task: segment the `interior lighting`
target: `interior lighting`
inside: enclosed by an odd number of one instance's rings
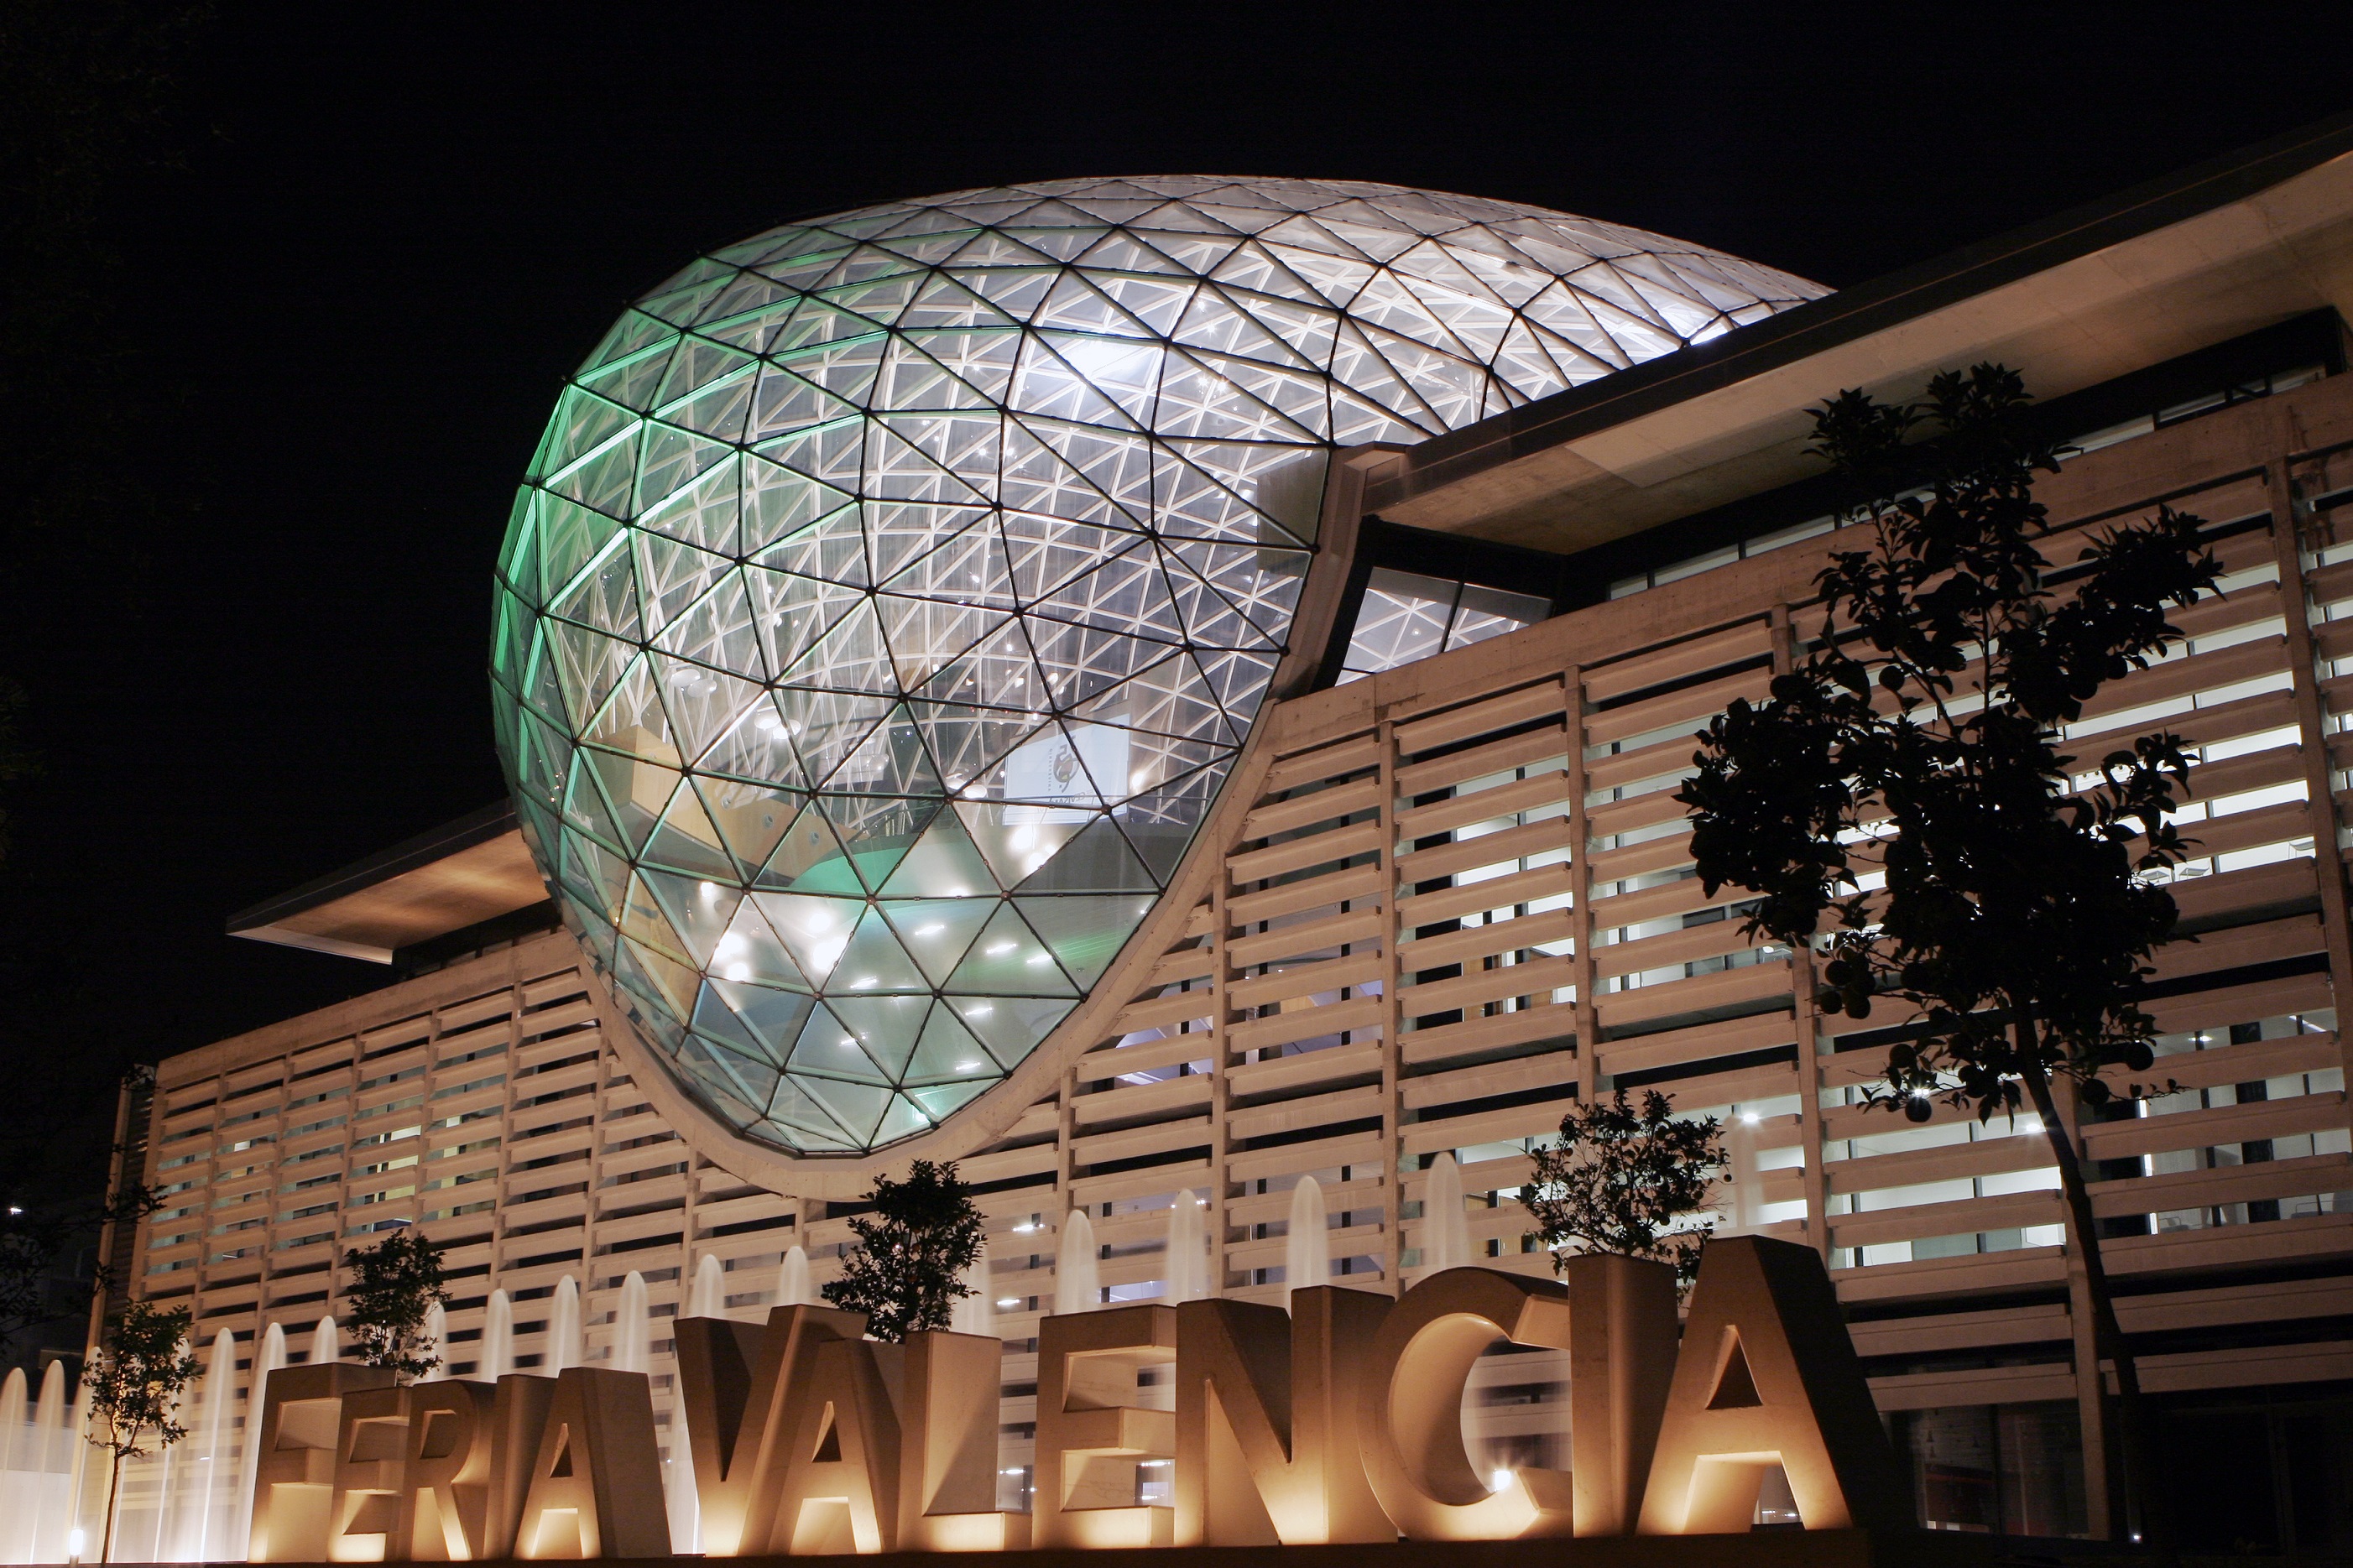
[[[1027,965],[1033,968],[1045,966],[1051,962],[1050,955],[1047,953],[1042,952],[1030,956],[1026,962]]]
[[[727,982],[766,938],[723,955],[663,912],[696,903],[698,877],[649,860],[655,845],[722,847],[758,861],[708,874],[712,904],[786,896],[786,938],[809,983],[771,960],[730,1004],[754,1012],[821,1005],[868,989],[827,938],[851,929],[875,975],[921,970],[903,947],[934,940],[855,920],[852,903],[881,871],[893,899],[1002,899],[1037,930],[1124,942],[1187,851],[1265,701],[1313,556],[1312,531],[1335,448],[1423,440],[1807,300],[1819,288],[1684,244],[1530,207],[1361,184],[1148,178],[1050,182],[908,202],[795,223],[707,255],[631,306],[567,383],[528,471],[505,549],[493,672],[502,760],[530,841],[560,869],[592,841],[641,846],[613,858],[653,895],[617,931],[594,891],[566,891],[590,958],[643,1019],[637,1045],[679,1074],[702,984]],[[967,328],[918,308],[877,328],[876,356],[945,364],[983,391],[935,447],[869,440],[896,417],[897,378],[838,387],[819,419],[791,397],[798,349],[756,323],[809,302],[850,253],[883,259],[871,300],[988,297],[1017,331],[1016,363],[991,380]],[[719,1111],[739,1134],[796,1152],[864,1153],[911,1134],[931,1116],[904,1078],[939,1006],[970,1019],[965,973],[955,1001],[916,995],[873,1025],[876,1060],[902,1064],[878,1094],[807,1100],[787,1081],[765,1102]],[[734,524],[741,553],[782,565],[729,578],[727,612],[695,610],[706,554],[676,532],[679,506],[738,454],[766,477]],[[1083,987],[1047,961],[995,1023],[976,1089],[1003,1075],[1078,1005]],[[1259,211],[1277,265],[1243,289],[1215,247],[1170,246],[1166,233],[1226,233],[1219,212]],[[927,507],[875,500],[855,523],[810,522],[806,548],[775,536],[774,521],[818,515],[840,488],[866,496],[966,496],[969,519],[933,532]],[[1115,303],[1131,247],[1155,253],[1184,318],[1143,321]],[[1035,447],[1018,499],[992,439],[1013,412],[1053,417],[1071,439]],[[548,663],[598,674],[593,717],[549,721],[532,680]],[[1266,292],[1284,317],[1354,352],[1310,358],[1253,321]],[[701,410],[693,457],[627,432],[670,408]],[[1128,521],[1104,530],[1088,508],[1104,475],[1168,476],[1122,500]],[[1060,258],[1066,288],[1008,294],[1040,247]],[[607,790],[566,793],[574,748],[593,739]],[[609,518],[613,548],[594,559],[568,544],[583,512]],[[1099,862],[1043,888],[1046,858],[1083,838]],[[881,532],[896,550],[887,600],[866,579]],[[1446,647],[1489,633],[1463,611],[1438,629]],[[832,900],[839,925],[802,931],[806,897]],[[702,957],[680,987],[653,982],[678,951]],[[749,1064],[757,1047],[702,1036],[701,1050]],[[971,612],[985,605],[1003,629],[973,652]],[[1445,304],[1422,304],[1432,267],[1456,278]],[[1517,258],[1525,273],[1503,294],[1484,289]],[[848,796],[905,803],[871,813]],[[1596,293],[1626,308],[1597,319]]]
[[[1506,1468],[1497,1468],[1491,1472],[1489,1482],[1491,1491],[1499,1493],[1508,1489],[1512,1483],[1513,1472]]]
[[[1003,941],[989,945],[984,951],[988,956],[999,956],[1014,950],[1016,943],[1010,941]]]
[[[977,1070],[984,1065],[976,1060],[967,1059],[957,1063],[955,1069],[959,1072],[966,1072]]]
[[[998,1298],[995,1304],[999,1310],[1010,1310],[1021,1306],[1021,1298]],[[1008,1470],[1002,1473],[1008,1475],[1018,1474],[1018,1471]]]
[[[920,937],[936,935],[944,931],[944,925],[941,922],[934,921],[916,928],[913,934]]]

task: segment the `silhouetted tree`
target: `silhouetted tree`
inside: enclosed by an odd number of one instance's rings
[[[423,1377],[440,1364],[441,1359],[424,1333],[430,1307],[448,1302],[440,1247],[417,1228],[406,1227],[394,1231],[374,1247],[348,1250],[344,1259],[355,1278],[347,1298],[348,1321],[359,1345],[363,1363],[395,1370],[397,1381]]]
[[[144,1301],[133,1301],[107,1323],[103,1340],[84,1375],[90,1426],[88,1440],[111,1451],[111,1466],[100,1561],[110,1562],[121,1468],[125,1459],[142,1452],[166,1450],[187,1434],[176,1416],[179,1400],[200,1366],[187,1342],[192,1318],[186,1307],[160,1310]]]
[[[1520,1189],[1520,1201],[1538,1224],[1535,1235],[1552,1254],[1556,1273],[1564,1267],[1570,1247],[1672,1264],[1680,1290],[1689,1290],[1713,1225],[1678,1226],[1702,1206],[1725,1158],[1719,1121],[1713,1116],[1676,1120],[1668,1098],[1654,1089],[1645,1093],[1640,1111],[1632,1109],[1622,1088],[1611,1100],[1577,1105],[1563,1118],[1558,1143],[1536,1151],[1531,1182]]]
[[[1849,390],[1816,412],[1814,451],[1853,485],[1845,549],[1818,578],[1825,607],[1819,640],[1760,705],[1737,700],[1701,734],[1696,773],[1678,796],[1692,808],[1694,858],[1707,893],[1731,883],[1762,893],[1748,930],[1822,954],[1820,1008],[1863,1019],[1885,998],[1907,1027],[1873,1098],[1926,1122],[1940,1100],[1985,1119],[2031,1104],[2047,1134],[2060,1174],[2072,1245],[2084,1263],[2099,1351],[2116,1363],[2124,1407],[2125,1468],[2161,1547],[2169,1540],[2147,1468],[2136,1364],[2117,1328],[2078,1151],[2052,1089],[2061,1079],[2094,1106],[2152,1064],[2153,1019],[2138,1006],[2152,952],[2174,934],[2177,907],[2159,879],[2187,851],[2169,819],[2191,770],[2177,735],[2147,734],[2088,763],[2063,751],[2065,729],[2106,683],[2158,659],[2181,636],[2166,616],[2213,589],[2220,571],[2194,517],[2160,507],[2155,518],[2083,535],[2063,579],[2037,546],[2051,528],[2031,490],[2038,472],[2056,472],[2058,451],[2032,429],[2021,377],[1997,365],[1936,377],[1923,404],[1889,405]]]
[[[948,1328],[955,1301],[976,1292],[959,1278],[977,1259],[985,1237],[983,1217],[952,1162],[940,1164],[917,1160],[903,1183],[881,1175],[869,1195],[876,1212],[849,1220],[860,1245],[847,1257],[843,1276],[822,1288],[825,1299],[839,1309],[865,1312],[871,1335],[897,1343],[916,1331]]]

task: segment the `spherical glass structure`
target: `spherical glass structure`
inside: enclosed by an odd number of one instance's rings
[[[1159,896],[1244,741],[1281,656],[1311,552],[1329,450],[1354,442],[1417,440],[1756,320],[1821,291],[1792,277],[1641,232],[1511,205],[1369,184],[1148,177],[1049,183],[894,204],[776,229],[697,261],[634,304],[568,382],[526,478],[501,556],[492,667],[499,742],[527,835],[574,930],[678,1081],[739,1131],[789,1152],[862,1152],[923,1132],[1007,1075],[1078,1002]]]

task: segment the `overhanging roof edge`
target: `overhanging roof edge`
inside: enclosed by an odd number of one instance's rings
[[[1763,321],[1421,442],[1368,478],[1367,510],[1399,505],[1530,455],[1652,414],[2259,193],[2353,151],[2353,113],[2327,120],[1857,286],[1810,300]]]
[[[501,801],[462,816],[229,916],[225,925],[228,935],[259,935],[262,930],[515,831],[519,823],[512,803]]]

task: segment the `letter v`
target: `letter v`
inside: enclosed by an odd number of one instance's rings
[[[681,1319],[675,1327],[682,1399],[701,1510],[703,1552],[712,1557],[765,1552],[771,1534],[790,1429],[785,1406],[789,1390],[807,1384],[819,1343],[863,1337],[864,1315],[826,1308],[794,1306],[772,1308],[765,1326],[756,1326],[723,1319]]]

